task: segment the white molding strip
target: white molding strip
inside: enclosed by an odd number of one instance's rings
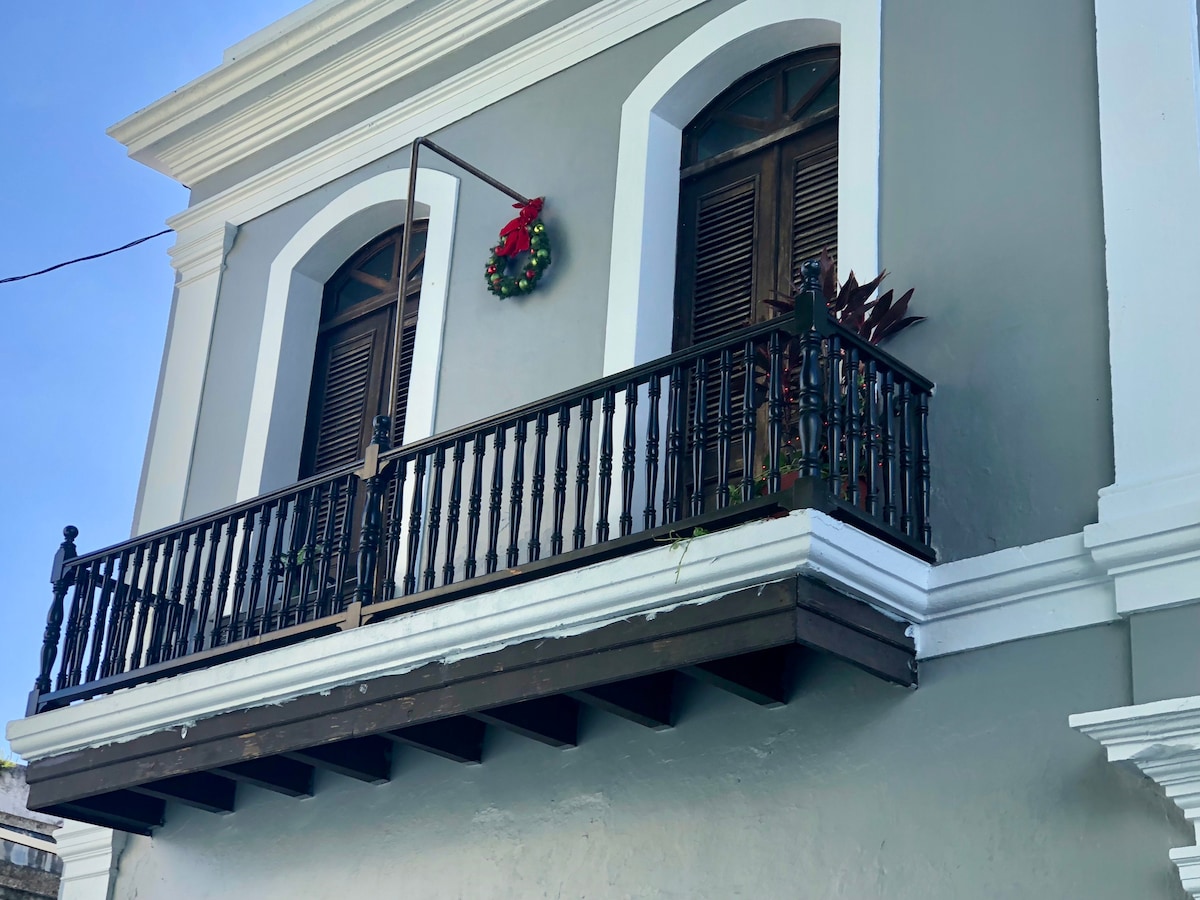
[[[239,225],[409,144],[416,137],[436,131],[700,4],[704,0],[601,0],[590,8],[490,58],[291,158],[172,217],[168,222],[177,232],[210,231],[227,221]]]
[[[880,0],[744,0],[686,37],[649,72],[623,104],[615,192],[615,219],[629,224],[613,230],[604,361],[604,373],[614,373],[666,354],[671,351],[679,188],[679,159],[683,128],[710,101],[738,77],[772,59],[810,47],[832,44],[841,45],[838,182],[838,241],[840,257],[864,273],[876,271],[878,252],[879,159],[881,59]]]
[[[345,190],[310,217],[280,251],[271,264],[237,497],[243,501],[291,482],[297,474],[323,284],[358,247],[384,229],[382,223],[402,222],[408,190],[409,168],[383,172]],[[425,265],[403,440],[408,444],[432,435],[435,425],[437,381],[440,369],[452,250],[457,210],[459,178],[438,170],[419,169],[415,200],[429,220]],[[361,220],[359,229],[347,228],[356,219]]]
[[[126,835],[103,827],[67,820],[56,835],[57,852],[63,862],[64,868],[60,887],[59,900],[110,900],[111,888],[120,854],[126,841]]]
[[[799,510],[786,517],[752,523],[690,540],[685,558],[680,545],[657,547],[634,555],[415,612],[397,618],[170,678],[9,723],[8,737],[17,753],[30,760],[133,738],[237,709],[269,704],[347,684],[411,670],[430,662],[465,658],[529,640],[580,633],[633,616],[659,613],[685,603],[702,603],[741,588],[800,574],[811,576],[914,624],[919,658],[929,658],[1039,634],[1088,626],[1117,618],[1102,580],[1096,583],[1078,535],[935,568],[855,528],[811,510]]]
[[[1076,714],[1069,717],[1070,726],[1097,740],[1104,747],[1111,762],[1134,767],[1161,786],[1167,797],[1181,809],[1189,823],[1200,830],[1200,695],[1093,712]],[[1200,900],[1200,845],[1171,849],[1170,858],[1177,864],[1184,889],[1190,897]]]
[[[52,854],[57,854],[59,848],[54,842],[19,832],[0,824],[0,839]]]

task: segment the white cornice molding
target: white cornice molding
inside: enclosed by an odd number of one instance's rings
[[[126,835],[103,827],[67,820],[56,835],[56,851],[64,863],[59,900],[109,900],[112,876],[115,872],[116,864],[125,843]]]
[[[415,18],[362,42],[349,40],[340,45],[338,56],[322,63],[271,92],[205,123],[168,134],[151,144],[131,145],[131,155],[186,184],[195,184],[276,141],[289,136],[360,99],[391,84],[471,42],[519,18],[535,13],[550,0],[446,0]]]
[[[1194,602],[1200,598],[1200,473],[1190,472],[1170,475],[1132,485],[1114,485],[1100,491],[1099,522],[1084,528],[1084,542],[1093,558],[1114,582],[1117,612],[1126,614]]]
[[[225,258],[231,249],[236,238],[237,226],[230,223],[222,223],[220,226],[204,233],[177,237],[176,243],[168,251],[172,266],[180,276],[180,285],[201,278],[223,269]]]
[[[1193,826],[1200,824],[1200,695],[1073,715],[1068,719],[1071,726],[1096,740],[1104,747],[1111,762],[1135,767],[1162,787],[1166,796],[1178,806]],[[1177,865],[1184,888],[1190,897],[1200,899],[1200,846],[1171,849],[1170,857]]]
[[[342,42],[350,46],[350,40],[382,19],[409,6],[414,0],[344,0],[310,15],[298,15],[292,28],[287,28],[287,17],[275,26],[284,28],[267,42],[251,47],[239,57],[233,47],[221,65],[110,127],[107,133],[127,147],[134,158],[167,174],[173,174],[146,149],[156,144],[170,144],[170,139],[203,117],[211,114]]]
[[[469,115],[700,4],[704,0],[602,0],[590,8],[484,62],[478,64],[293,157],[172,217],[168,223],[179,232],[210,231],[226,221],[240,225],[409,144],[415,137],[433,133]]]

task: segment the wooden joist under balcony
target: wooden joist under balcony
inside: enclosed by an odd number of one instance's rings
[[[809,579],[793,578],[744,589],[707,602],[681,606],[651,617],[639,616],[569,637],[534,640],[456,662],[430,664],[410,672],[345,686],[280,704],[233,711],[196,722],[183,733],[173,729],[119,743],[38,760],[29,766],[29,808],[137,833],[150,833],[177,803],[224,815],[236,811],[238,794],[247,785],[296,797],[312,795],[316,768],[372,784],[404,776],[401,752],[428,752],[465,764],[486,763],[486,728],[501,728],[557,748],[576,746],[581,704],[657,730],[676,725],[673,698],[678,677],[695,678],[767,707],[785,703],[797,689],[794,663],[808,653],[829,653],[899,686],[916,685],[915,649],[906,624]]]

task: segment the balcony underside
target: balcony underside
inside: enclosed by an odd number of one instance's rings
[[[30,809],[144,834],[161,823],[174,802],[218,813],[234,812],[241,784],[301,797],[311,795],[315,768],[375,784],[403,775],[403,752],[427,751],[467,765],[484,761],[486,728],[502,728],[560,748],[576,746],[581,703],[658,730],[674,725],[673,697],[676,678],[684,676],[704,681],[766,706],[784,704],[795,690],[794,663],[810,652],[830,653],[896,685],[916,685],[915,649],[905,625],[864,604],[804,578],[789,578],[647,617],[639,616],[570,637],[534,640],[451,663],[429,664],[410,672],[357,683],[279,704],[235,711],[200,721],[183,731],[170,729],[124,742],[38,760],[29,766]]]

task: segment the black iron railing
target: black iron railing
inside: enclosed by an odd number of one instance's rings
[[[829,319],[819,292],[810,280],[792,317],[784,317],[397,450],[389,450],[387,419],[379,420],[366,461],[82,557],[75,554],[76,529],[68,528],[52,574],[53,597],[30,714],[119,688],[365,622],[503,583],[578,566],[650,545],[654,540],[777,513],[781,508],[818,507],[925,558],[930,558],[928,423],[930,382]]]

